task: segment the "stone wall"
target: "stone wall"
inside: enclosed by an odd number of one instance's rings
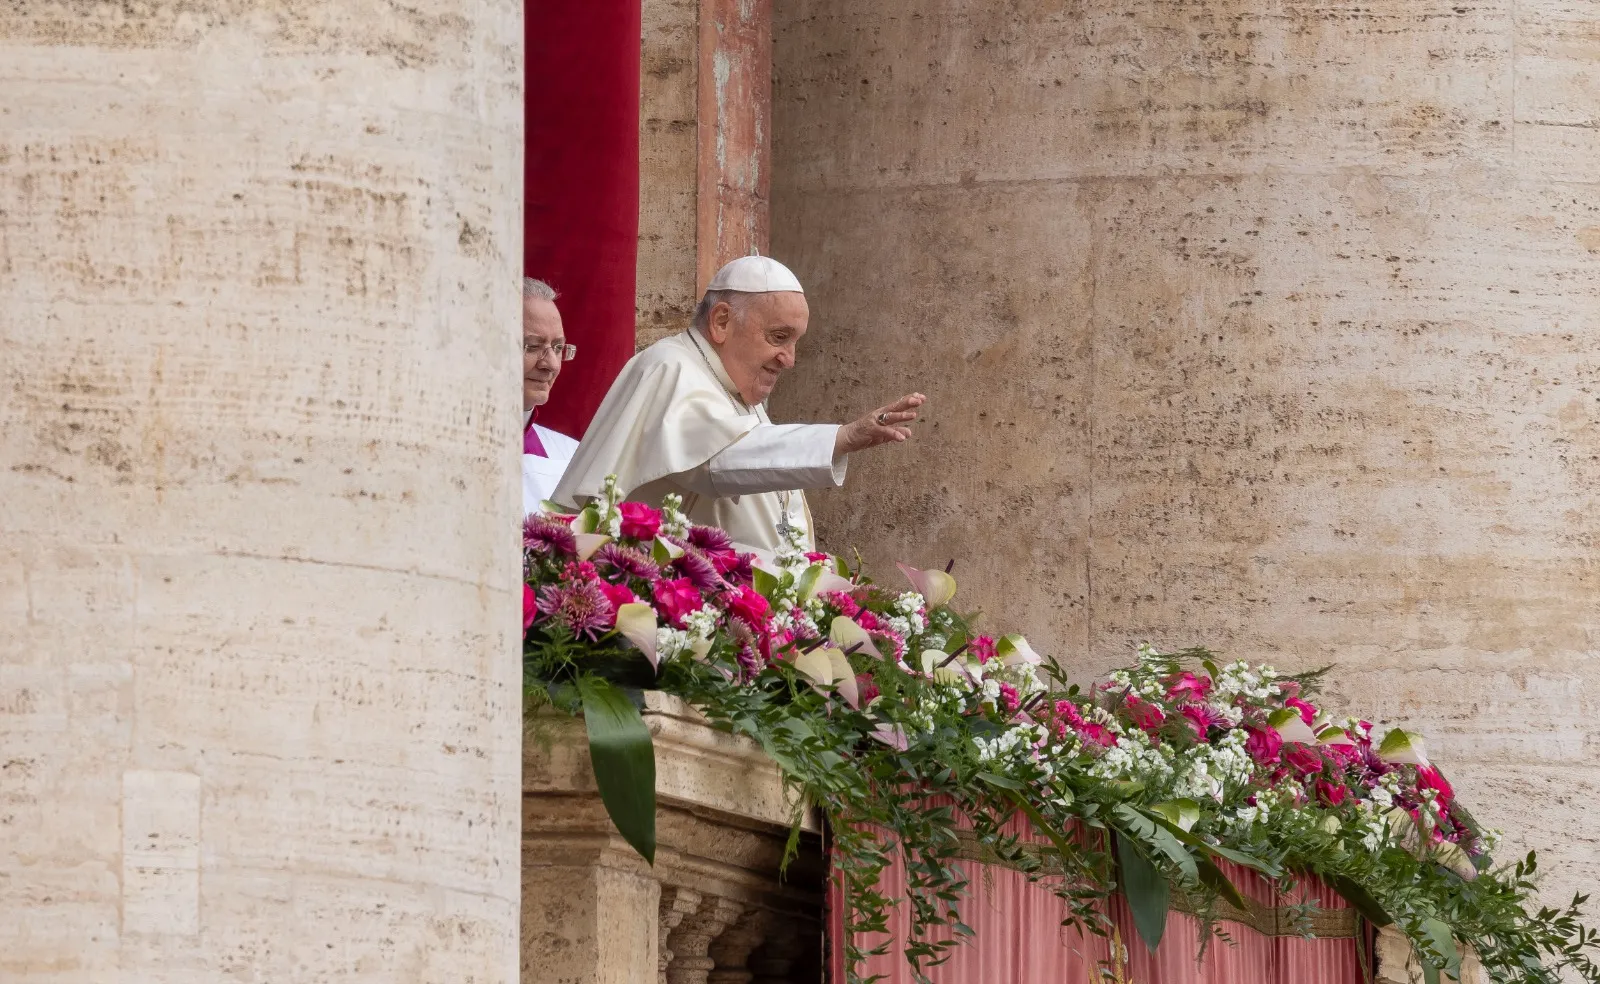
[[[253,4],[208,2],[6,4],[0,16],[0,600],[0,979],[10,982],[170,981],[513,982],[517,976],[519,720],[515,461],[517,278],[521,259],[522,5],[516,2]]]
[[[999,3],[797,0],[776,7],[774,251],[806,281],[814,318],[799,367],[776,394],[778,419],[844,419],[912,387],[932,398],[917,443],[853,462],[848,489],[814,500],[827,547],[860,547],[873,569],[955,562],[961,597],[1085,676],[1129,657],[1133,643],[1198,644],[1299,670],[1332,662],[1335,705],[1419,729],[1480,817],[1547,855],[1552,896],[1591,885],[1600,866],[1593,710],[1600,694],[1594,553],[1600,534],[1600,90],[1600,9],[1591,4],[1391,0],[1311,6],[1235,0],[1009,0]]]

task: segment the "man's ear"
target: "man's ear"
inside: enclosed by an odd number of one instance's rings
[[[731,333],[731,305],[725,301],[720,301],[713,306],[707,318],[707,332],[710,341],[719,346],[726,343]]]

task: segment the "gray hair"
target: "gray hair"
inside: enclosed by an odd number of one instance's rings
[[[545,281],[525,276],[523,280],[522,295],[524,300],[535,299],[554,302],[557,298],[557,292]]]
[[[719,303],[727,302],[736,313],[742,311],[742,306],[751,295],[747,292],[728,290],[710,290],[705,293],[694,311],[691,324],[695,328],[703,332],[707,329],[711,310]]]

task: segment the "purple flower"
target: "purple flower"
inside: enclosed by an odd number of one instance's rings
[[[675,566],[699,591],[709,594],[723,590],[728,586],[717,571],[715,566],[696,548],[686,548],[683,556],[674,561]]]
[[[532,515],[525,520],[523,531],[523,544],[525,549],[539,553],[560,556],[575,556],[577,551],[575,536],[569,527],[560,522],[549,519],[541,515]]]
[[[693,526],[688,530],[686,539],[688,543],[704,551],[710,552],[729,551],[733,550],[733,543],[729,535],[720,528],[704,526]]]
[[[592,641],[602,632],[609,630],[615,623],[615,610],[597,581],[582,580],[546,586],[539,593],[539,609],[555,622],[566,627],[574,636],[586,636]]]
[[[598,567],[609,567],[629,578],[637,578],[652,582],[658,579],[660,575],[659,567],[640,550],[613,543],[608,543],[599,549],[593,559]]]

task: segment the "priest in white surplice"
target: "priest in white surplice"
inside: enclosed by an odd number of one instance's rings
[[[658,505],[669,492],[683,496],[685,512],[693,522],[723,527],[738,543],[770,552],[793,546],[814,550],[813,523],[802,489],[839,486],[844,480],[849,453],[910,438],[909,428],[925,398],[915,392],[847,424],[772,424],[764,405],[780,374],[795,364],[796,346],[807,330],[809,310],[799,281],[786,267],[767,257],[751,256],[732,261],[716,274],[697,308],[689,331],[661,340],[633,357],[616,379],[580,443],[552,500],[573,507],[600,496],[607,474],[615,474],[626,498]]]

